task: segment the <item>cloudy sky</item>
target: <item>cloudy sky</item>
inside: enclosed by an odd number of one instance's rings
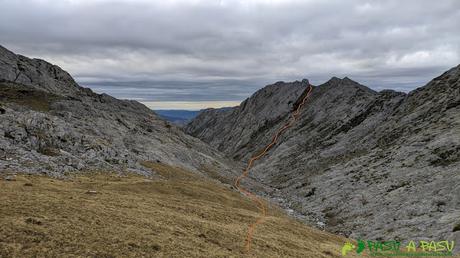
[[[405,91],[421,86],[447,69],[460,63],[460,0],[404,0],[373,1],[333,0],[252,0],[125,0],[0,0],[0,44],[18,53],[47,60],[60,66],[71,73],[81,85],[122,98],[136,99],[153,108],[176,108],[197,109],[209,106],[213,107],[235,105],[263,86],[278,81],[292,81],[307,78],[316,85],[324,82],[333,76],[347,76],[377,90],[388,88]]]

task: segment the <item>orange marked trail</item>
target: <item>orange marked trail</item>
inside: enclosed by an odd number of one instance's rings
[[[288,128],[292,127],[297,120],[301,110],[309,96],[312,90],[312,86],[310,84],[307,93],[295,110],[291,113],[291,117],[288,122],[275,133],[273,137],[271,142],[264,148],[262,152],[254,156],[250,159],[246,168],[244,169],[242,174],[236,179],[234,185],[239,191],[243,193],[250,198],[257,207],[260,212],[260,214],[256,221],[248,227],[248,229],[245,241],[245,250],[249,253],[251,246],[252,237],[257,226],[263,222],[267,215],[267,210],[266,206],[261,198],[240,186],[240,182],[249,175],[249,171],[253,166],[254,161],[258,160],[262,157],[277,143],[278,139]]]

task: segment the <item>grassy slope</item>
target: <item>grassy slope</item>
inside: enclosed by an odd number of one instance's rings
[[[163,179],[148,179],[135,175],[123,176],[105,173],[101,174],[83,174],[64,180],[53,179],[40,176],[17,176],[16,181],[0,181],[0,257],[192,257],[241,257],[247,226],[256,219],[257,212],[251,203],[239,194],[224,187],[179,169],[152,163],[148,164],[162,175]],[[340,257],[340,248],[346,239],[309,228],[284,216],[279,210],[272,208],[266,222],[257,228],[250,257]],[[97,194],[88,194],[87,190],[96,190]]]

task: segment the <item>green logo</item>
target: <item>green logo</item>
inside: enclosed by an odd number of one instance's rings
[[[371,241],[357,240],[357,246],[356,246],[350,242],[346,242],[342,247],[341,251],[343,256],[346,256],[349,252],[355,250],[356,254],[361,254],[366,251],[371,256],[381,256],[379,257],[388,256],[393,257],[402,256],[409,257],[420,256],[424,257],[431,256],[453,256],[452,252],[455,245],[454,241],[449,241],[445,240],[441,241],[416,241],[410,240],[407,244],[403,246],[400,241],[390,240],[392,241]]]
[[[358,249],[355,251],[359,254],[363,252],[366,246],[365,242],[362,240],[358,240]]]
[[[343,256],[347,255],[347,253],[353,250],[354,248],[355,250],[355,246],[351,243],[350,242],[346,242],[342,248],[342,250],[341,251]]]

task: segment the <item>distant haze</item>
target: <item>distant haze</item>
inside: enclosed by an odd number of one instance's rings
[[[198,115],[200,111],[180,110],[155,110],[156,113],[164,119],[176,124],[177,125],[183,126],[185,125]]]
[[[70,72],[80,84],[119,98],[137,99],[155,109],[200,109],[206,107],[234,106],[264,85],[278,81],[292,81],[307,78],[314,84],[319,84],[333,76],[342,77],[347,76],[377,90],[388,88],[405,91],[421,86],[440,73],[460,63],[460,0],[361,1],[267,0],[157,0],[80,0],[0,0],[0,44],[18,53],[47,60]]]

